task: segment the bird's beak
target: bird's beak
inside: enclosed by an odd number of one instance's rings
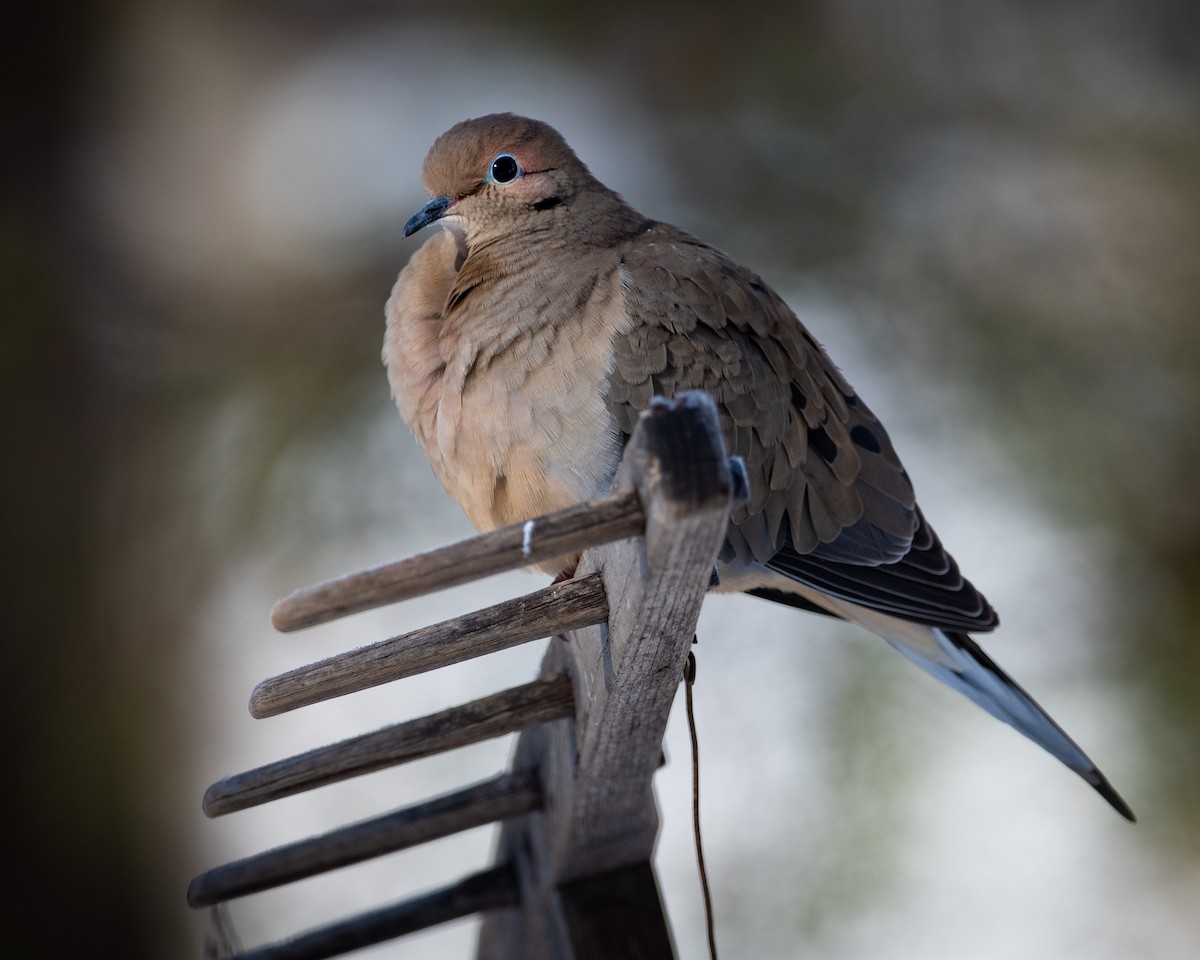
[[[432,199],[428,202],[414,215],[407,221],[403,229],[403,237],[409,237],[424,227],[442,218],[454,202],[448,197],[440,196]]]

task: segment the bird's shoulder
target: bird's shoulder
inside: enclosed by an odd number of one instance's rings
[[[808,337],[782,298],[755,272],[741,264],[720,249],[670,224],[652,221],[624,244],[620,252],[622,264],[627,273],[631,300],[646,321],[656,321],[682,329],[689,329],[697,323],[717,328],[727,325],[752,328],[763,334],[787,339]],[[807,358],[799,354],[796,359],[802,362]]]

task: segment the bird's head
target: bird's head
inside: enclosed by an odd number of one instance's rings
[[[512,114],[494,114],[458,123],[436,140],[423,163],[423,182],[432,198],[404,226],[405,237],[443,218],[470,237],[496,232],[510,232],[545,215],[560,215],[581,189],[599,186],[560,134],[546,123]]]

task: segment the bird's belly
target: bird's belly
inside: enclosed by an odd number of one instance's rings
[[[522,386],[514,389],[507,379],[472,380],[462,392],[444,397],[439,409],[436,461],[438,477],[478,530],[489,530],[561,509],[603,494],[610,484],[621,454],[616,426],[603,403],[601,384],[591,371],[583,384],[578,377],[565,377],[563,367],[551,364],[528,373]]]

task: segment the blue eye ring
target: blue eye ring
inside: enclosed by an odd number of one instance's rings
[[[518,178],[523,171],[520,164],[511,153],[501,153],[495,157],[490,165],[488,175],[486,179],[490,182],[503,185],[511,182]]]

